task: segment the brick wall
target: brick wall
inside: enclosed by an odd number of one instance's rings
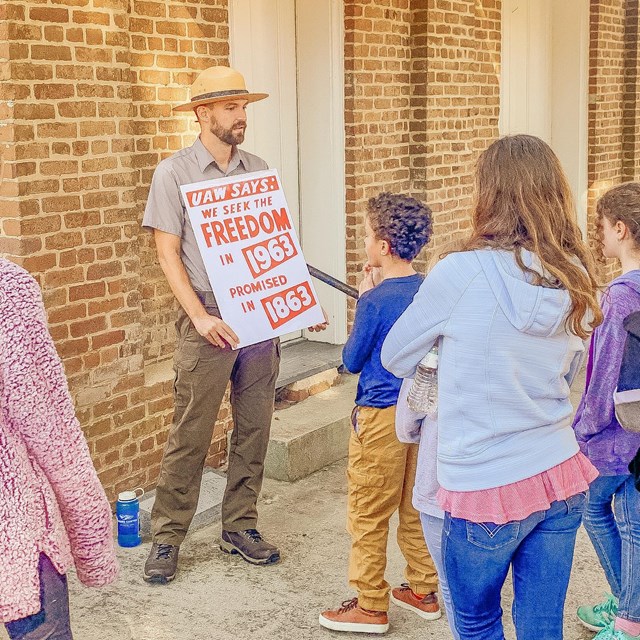
[[[473,166],[478,154],[498,136],[501,17],[501,0],[465,0],[441,3],[389,0],[382,2],[346,2],[346,15],[347,223],[347,264],[350,283],[355,284],[364,259],[363,224],[366,199],[383,189],[404,190],[430,203],[435,215],[434,242],[417,263],[418,268],[445,243],[468,230],[472,196]],[[638,0],[591,0],[589,143],[589,230],[593,234],[593,216],[596,198],[611,185],[640,177],[640,68]],[[395,82],[396,99],[392,100],[375,85],[381,80]],[[391,171],[385,161],[391,151],[398,164]],[[409,95],[409,130],[405,130],[407,106],[402,97]],[[614,274],[610,265],[606,278]]]
[[[589,133],[588,178],[589,183],[588,204],[588,219],[589,233],[593,241],[595,229],[595,206],[598,198],[610,188],[624,181],[640,179],[640,92],[638,40],[638,0],[591,0],[590,25]],[[616,274],[618,265],[612,260],[603,267],[602,280],[607,282]]]
[[[472,202],[474,163],[477,157],[498,135],[500,54],[501,36],[501,0],[466,0],[462,2],[428,3],[427,28],[426,147],[419,145],[412,151],[417,165],[413,176],[416,193],[427,193],[427,199],[435,213],[434,251],[450,240],[463,235],[470,227],[470,214]]]
[[[409,193],[411,189],[410,168],[411,65],[412,23],[412,3],[408,0],[391,0],[363,1],[345,0],[345,70],[346,218],[347,282],[356,286],[364,260],[364,221],[367,199],[384,190]],[[349,310],[349,321],[353,319],[353,306]]]
[[[111,496],[123,486],[154,484],[172,410],[173,298],[158,266],[151,236],[139,228],[151,174],[161,158],[192,142],[197,130],[191,115],[172,116],[169,106],[187,98],[188,87],[198,69],[228,60],[227,0],[6,0],[0,6],[0,253],[13,257],[40,278],[55,339],[69,376],[70,387],[101,478]],[[474,158],[498,135],[501,0],[460,0],[441,2],[418,0],[345,0],[345,78],[347,262],[349,283],[356,284],[364,258],[363,225],[366,200],[384,189],[408,193],[427,201],[435,212],[434,246],[417,262],[420,269],[439,247],[468,228]],[[638,0],[591,0],[589,167],[591,224],[596,195],[624,179],[640,179],[640,127],[638,109]],[[209,457],[210,464],[221,464],[230,417],[228,403],[223,405]]]
[[[640,4],[639,0],[626,0],[625,7],[624,93],[623,124],[623,174],[625,180],[640,180]]]
[[[355,286],[364,260],[364,217],[367,199],[382,190],[408,193],[429,203],[435,214],[434,243],[417,262],[418,269],[424,269],[428,258],[440,247],[467,228],[474,158],[498,134],[500,25],[500,0],[466,0],[438,3],[410,0],[361,1],[345,2],[345,67],[347,261],[348,281]],[[349,321],[354,316],[350,308]]]
[[[13,112],[13,105],[16,98],[19,94],[20,88],[13,86],[10,82],[10,61],[11,44],[9,38],[9,21],[18,10],[15,6],[1,3],[0,8],[0,230],[6,223],[15,235],[6,245],[6,249],[16,252],[20,251],[20,243],[17,225],[15,221],[18,215],[18,202],[17,169],[14,162],[15,158],[15,130]]]
[[[53,336],[62,357],[81,422],[102,481],[111,496],[124,486],[151,486],[155,481],[172,409],[170,356],[173,340],[172,326],[173,298],[158,267],[150,235],[140,230],[139,224],[152,171],[161,158],[193,141],[195,128],[189,116],[171,116],[170,105],[187,98],[187,89],[197,70],[216,63],[226,63],[229,49],[226,0],[161,1],[115,0],[57,0],[55,4],[35,0],[3,1],[0,11],[5,42],[0,50],[0,71],[3,82],[0,109],[3,181],[0,250],[35,274],[42,286]],[[224,408],[209,460],[219,464],[223,459],[224,431],[229,425],[228,407]]]

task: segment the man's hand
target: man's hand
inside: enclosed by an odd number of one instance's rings
[[[362,294],[378,285],[382,280],[381,268],[377,267],[372,267],[368,262],[363,267],[363,279],[359,286],[359,294],[362,295]]]
[[[311,332],[319,332],[325,330],[330,323],[329,322],[327,314],[325,310],[321,307],[322,312],[325,320],[323,323],[317,324],[307,328]]]
[[[240,341],[232,329],[221,319],[209,314],[204,316],[192,319],[194,325],[199,334],[215,346],[223,348],[228,344],[234,349]]]

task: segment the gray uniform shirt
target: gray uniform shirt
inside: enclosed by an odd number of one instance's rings
[[[156,229],[181,237],[181,257],[194,291],[212,291],[180,189],[181,185],[269,169],[267,163],[259,157],[234,147],[226,173],[221,170],[214,159],[204,146],[198,137],[193,145],[178,152],[160,162],[154,173],[142,223],[143,228]]]

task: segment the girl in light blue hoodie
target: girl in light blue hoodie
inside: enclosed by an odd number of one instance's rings
[[[577,226],[572,194],[557,157],[545,142],[532,136],[519,135],[496,140],[479,158],[476,174],[476,195],[472,234],[461,251],[448,253],[429,273],[414,300],[389,333],[382,349],[382,364],[398,377],[411,377],[435,339],[439,344],[437,477],[442,488],[437,496],[445,514],[442,544],[444,571],[451,592],[456,628],[461,640],[504,640],[500,593],[510,567],[514,578],[514,619],[518,640],[562,640],[562,614],[577,531],[581,521],[586,489],[598,473],[580,452],[571,425],[570,383],[582,360],[585,338],[602,317],[596,298],[595,264]]]

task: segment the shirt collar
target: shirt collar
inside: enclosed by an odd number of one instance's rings
[[[194,150],[200,171],[204,173],[208,167],[212,162],[221,171],[222,171],[213,157],[198,137],[193,145]],[[232,152],[229,164],[226,173],[227,175],[234,171],[237,167],[241,165],[246,169],[246,164],[241,150],[234,146]]]

